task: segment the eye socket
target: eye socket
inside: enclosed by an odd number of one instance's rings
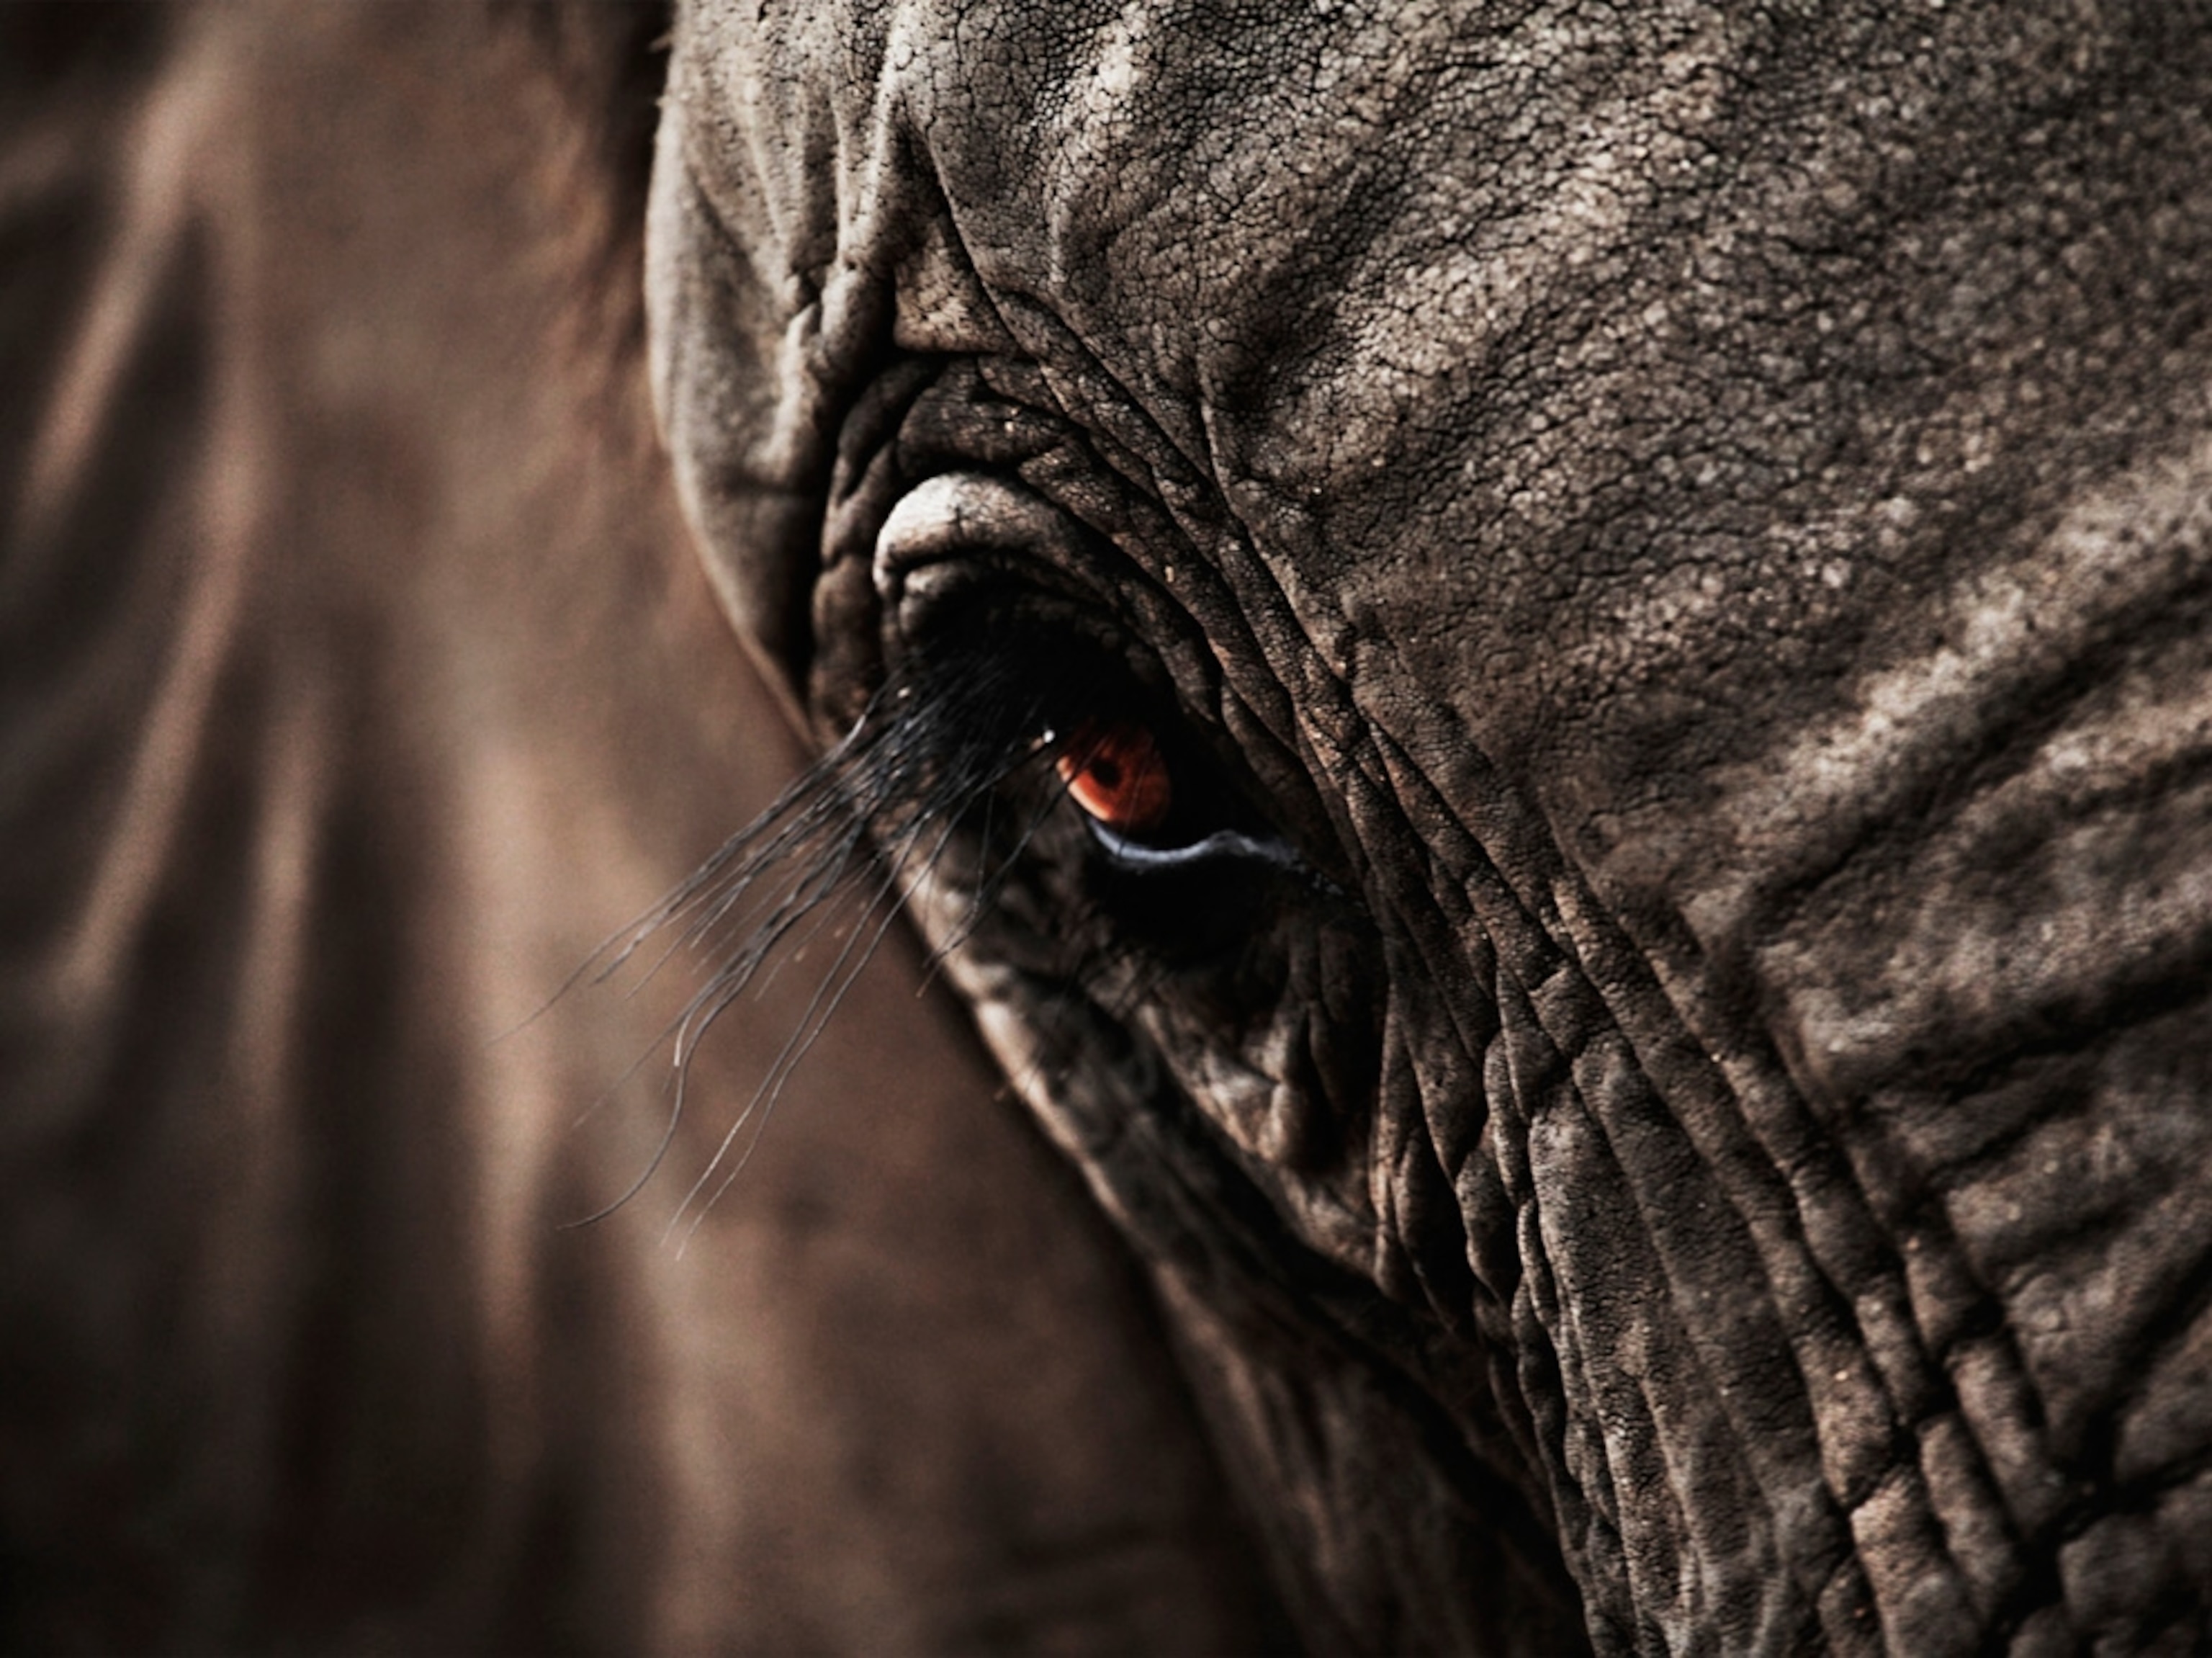
[[[1097,826],[1121,837],[1142,839],[1165,825],[1174,808],[1175,793],[1170,765],[1149,727],[1133,719],[1085,719],[1079,722],[1063,745],[1054,764],[1070,797]]]
[[[1095,873],[1113,889],[1115,904],[1136,904],[1139,887],[1164,893],[1181,872],[1214,877],[1263,867],[1311,881],[1304,863],[1267,820],[1215,748],[1185,723],[1162,674],[1111,617],[988,567],[981,575],[946,561],[927,586],[911,579],[897,637],[903,659],[890,702],[918,736],[894,744],[902,756],[934,755],[926,767],[964,792],[961,804],[945,803],[980,829],[994,814],[972,809],[988,795],[1024,796],[1042,783],[1071,806],[1098,859]],[[1034,798],[1000,821],[1038,825]],[[1026,830],[1007,850],[1030,846]]]

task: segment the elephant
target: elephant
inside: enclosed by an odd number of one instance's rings
[[[696,896],[767,907],[742,972],[842,883],[896,889],[1012,1085],[1140,1258],[1300,1637],[1316,1652],[2188,1652],[2212,1645],[2212,15],[2199,3],[1513,3],[681,0],[647,212],[646,290],[653,399],[714,592],[823,754],[779,808],[702,874]]]
[[[0,345],[15,395],[0,415],[0,1644],[11,1649],[2200,1650],[2212,1564],[2212,1276],[2205,1271],[2205,308],[2207,20],[2201,4],[1692,5],[898,3],[0,7]],[[637,915],[721,920],[702,986],[665,972],[618,998],[562,984]],[[622,1087],[692,1009],[681,1118]],[[744,1161],[678,1253],[654,1167],[708,1196]]]

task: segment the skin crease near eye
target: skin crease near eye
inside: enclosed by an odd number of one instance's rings
[[[1169,769],[1151,732],[1137,722],[1123,720],[1110,722],[1086,721],[1078,727],[1055,765],[1075,804],[1103,826],[1122,836],[1143,836],[1165,823],[1174,803]]]

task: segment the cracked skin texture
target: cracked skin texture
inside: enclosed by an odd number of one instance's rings
[[[878,538],[894,505],[933,479],[957,522],[1037,524],[1023,556],[1093,595],[1356,913],[1272,917],[1229,988],[1145,971],[1140,946],[1075,976],[1024,958],[1018,912],[971,938],[955,970],[988,1039],[1152,1269],[1316,1649],[2014,1652],[2202,1650],[2212,1582],[2212,1068],[2203,1010],[2212,947],[2212,545],[2210,18],[2199,4],[1881,6],[690,4],[679,13],[648,253],[657,394],[688,506],[723,600],[830,733],[890,670],[908,625]],[[957,871],[915,893],[925,928],[957,928]]]

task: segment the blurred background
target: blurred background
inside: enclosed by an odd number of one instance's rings
[[[699,1053],[678,1136],[653,1179],[605,1221],[575,1228],[647,1170],[668,1113],[669,1026],[700,982],[696,963],[560,992],[576,969],[774,797],[801,759],[695,570],[653,438],[641,370],[637,245],[665,15],[622,3],[0,5],[0,1649],[14,1651],[1151,1651],[1251,1649],[1273,1629],[1140,1283],[895,932],[781,1095],[746,1169],[689,1237],[670,1220],[806,1012],[824,967],[796,961],[732,1010]]]

